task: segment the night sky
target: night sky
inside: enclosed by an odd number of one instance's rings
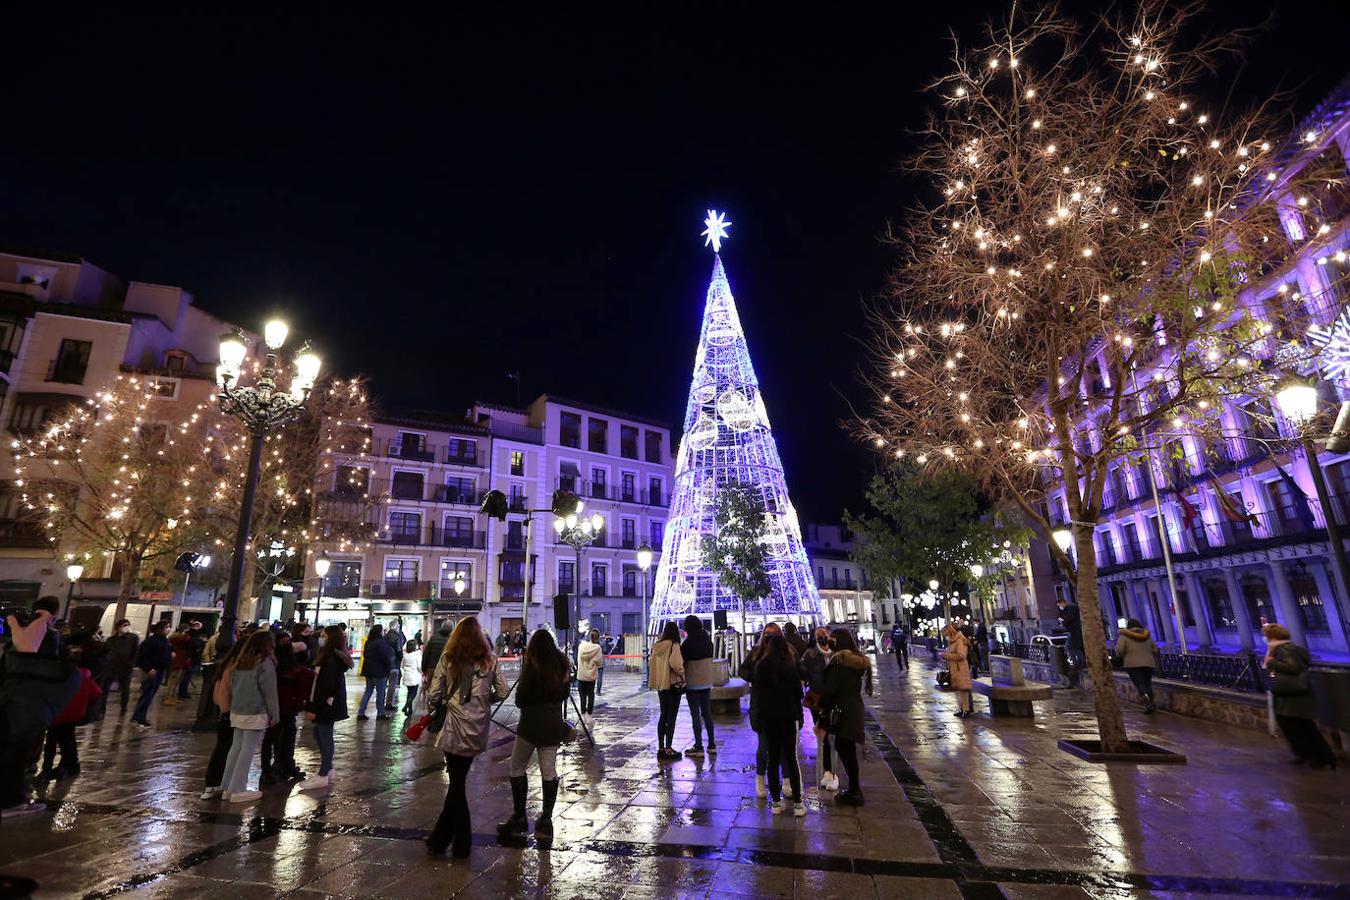
[[[857,501],[874,461],[839,428],[856,388],[863,301],[878,290],[894,255],[877,240],[888,219],[901,219],[923,187],[897,170],[926,107],[921,87],[945,70],[948,28],[977,40],[977,24],[1006,3],[970,2],[843,12],[818,4],[799,10],[633,12],[586,19],[578,6],[543,17],[522,7],[501,21],[473,21],[458,9],[399,19],[280,13],[244,21],[180,12],[138,20],[126,6],[44,19],[7,15],[5,135],[0,144],[0,242],[77,253],[126,279],[183,285],[208,310],[252,327],[280,312],[343,373],[369,375],[383,409],[461,411],[475,399],[514,403],[508,372],[522,373],[522,400],[549,391],[680,423],[711,260],[699,236],[706,207],[726,209],[734,225],[723,254],[797,505],[804,518],[831,520]],[[1224,72],[1235,102],[1281,87],[1296,93],[1292,111],[1302,115],[1343,77],[1345,15],[1337,22],[1331,4],[1285,1],[1246,61]],[[1221,3],[1209,25],[1259,23],[1271,4]]]

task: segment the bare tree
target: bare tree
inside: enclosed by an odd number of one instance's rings
[[[1287,192],[1280,145],[1262,107],[1236,116],[1211,108],[1195,94],[1200,82],[1233,47],[1232,38],[1184,42],[1197,7],[1148,2],[1085,27],[1054,10],[1013,13],[1005,24],[990,25],[984,45],[954,51],[954,71],[931,88],[939,101],[912,163],[935,187],[932,203],[911,213],[890,238],[903,254],[884,298],[870,311],[874,334],[866,380],[875,393],[874,413],[857,423],[860,435],[888,453],[931,469],[958,468],[973,474],[991,496],[1014,502],[1044,538],[1057,523],[1071,524],[1073,554],[1050,548],[1076,585],[1103,749],[1119,752],[1128,746],[1105,644],[1093,537],[1111,464],[1125,456],[1157,466],[1179,432],[1215,429],[1222,400],[1263,388],[1281,333],[1293,327],[1283,310],[1265,308],[1243,289],[1275,264],[1288,245],[1268,202],[1274,191]]]

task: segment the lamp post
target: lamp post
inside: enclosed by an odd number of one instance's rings
[[[576,555],[575,559],[577,588],[575,592],[575,615],[572,622],[572,630],[579,636],[581,607],[580,595],[582,572],[581,564],[583,548],[592,544],[598,536],[604,525],[604,518],[598,513],[594,513],[588,517],[583,514],[583,502],[577,499],[575,511],[564,515],[555,516],[554,527],[559,539],[573,548]]]
[[[318,578],[318,582],[314,621],[314,627],[317,629],[321,627],[320,617],[323,593],[326,577],[331,567],[331,561],[326,552],[321,554],[315,559],[314,569]]]
[[[1324,475],[1312,437],[1304,428],[1317,414],[1318,397],[1315,380],[1294,375],[1287,375],[1276,384],[1275,398],[1283,415],[1297,431],[1297,438],[1305,454],[1323,514],[1328,540],[1331,545],[1343,590],[1350,590],[1350,568],[1335,511],[1330,499]],[[1346,609],[1342,608],[1338,610],[1347,647],[1350,647],[1350,623],[1346,619]]]
[[[644,674],[648,673],[648,649],[649,635],[647,593],[647,583],[648,575],[653,559],[653,550],[645,541],[637,548],[636,559],[640,571],[641,589],[641,618],[642,634],[640,643],[643,660],[643,668]],[[648,678],[644,677],[640,690],[646,690]]]
[[[69,583],[67,596],[61,617],[63,620],[68,616],[70,607],[73,597],[73,592],[76,584],[82,576],[84,570],[84,566],[77,562],[72,562],[67,566],[66,571]]]
[[[217,643],[218,652],[224,653],[233,644],[253,509],[260,473],[263,443],[268,433],[298,419],[318,376],[321,360],[307,345],[303,346],[294,360],[296,370],[288,391],[280,390],[278,382],[280,364],[279,353],[288,335],[288,327],[281,320],[271,320],[264,327],[265,362],[254,384],[241,386],[242,369],[248,348],[242,333],[236,330],[223,335],[220,341],[220,363],[217,368],[218,400],[222,411],[246,424],[250,437],[249,457],[230,570],[230,574]]]

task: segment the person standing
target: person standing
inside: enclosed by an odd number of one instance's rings
[[[296,716],[300,713],[311,692],[314,675],[313,671],[298,662],[289,633],[281,629],[275,636],[275,654],[278,700],[280,715],[264,734],[261,753],[262,765],[261,783],[272,783],[278,780],[291,780],[304,778],[294,759],[297,734]]]
[[[190,642],[187,623],[182,623],[178,629],[168,638],[171,650],[171,659],[168,677],[165,682],[166,688],[162,703],[167,706],[177,706],[180,702],[178,694],[189,667],[188,646]]]
[[[582,641],[578,647],[577,672],[577,684],[580,702],[580,711],[583,716],[593,717],[597,681],[604,665],[604,651],[601,644],[599,631],[593,629],[588,633],[587,640]]]
[[[704,752],[703,736],[700,725],[707,731],[707,752],[711,754],[717,753],[711,709],[711,691],[713,675],[713,645],[698,617],[691,614],[684,619],[686,638],[680,647],[685,669],[685,690],[691,715],[691,721],[694,737],[694,746],[683,752],[685,756],[702,756]]]
[[[437,739],[437,745],[445,755],[449,783],[443,809],[426,844],[429,854],[440,855],[449,849],[455,858],[468,858],[472,843],[472,828],[466,785],[469,770],[476,756],[485,751],[491,723],[491,704],[506,695],[508,689],[495,657],[476,617],[467,615],[454,629],[433,675],[428,691],[428,702],[433,708],[444,703],[446,710],[445,723]]]
[[[403,683],[406,689],[406,700],[401,710],[405,716],[411,715],[415,699],[421,684],[421,671],[423,654],[415,640],[409,642],[405,645],[402,659],[400,664]]]
[[[213,701],[219,711],[216,726],[216,740],[205,772],[205,789],[200,799],[209,800],[220,797],[224,790],[223,785],[226,765],[233,742],[234,731],[230,721],[230,685],[235,662],[245,643],[238,639],[236,626],[236,638],[224,656],[212,661],[216,673],[212,683]],[[215,645],[209,641],[207,645],[213,649]]]
[[[108,653],[108,661],[101,678],[101,688],[106,696],[114,682],[119,686],[121,714],[125,714],[129,707],[131,676],[140,642],[139,638],[131,629],[129,620],[123,619],[114,624],[114,633],[106,642]]]
[[[386,704],[383,708],[387,711],[393,711],[397,708],[397,699],[401,683],[402,661],[406,640],[397,619],[386,633],[385,638],[392,654],[392,659],[390,667]]]
[[[1157,647],[1148,630],[1137,619],[1128,619],[1126,628],[1120,631],[1113,654],[1120,662],[1132,683],[1147,714],[1155,711],[1152,683]]]
[[[1336,768],[1336,758],[1315,722],[1316,705],[1310,679],[1311,657],[1307,649],[1292,642],[1289,630],[1274,622],[1261,628],[1267,643],[1267,652],[1262,662],[1268,674],[1276,722],[1294,754],[1293,764],[1307,763],[1315,768]]]
[[[376,700],[375,704],[377,719],[382,720],[390,718],[385,711],[387,696],[388,678],[393,666],[394,656],[392,650],[384,639],[383,627],[379,624],[374,624],[371,629],[364,644],[361,661],[361,674],[365,679],[365,688],[359,705],[357,721],[365,721],[369,718],[366,714],[367,706],[373,694]]]
[[[596,689],[597,695],[603,695],[603,684],[606,665],[605,664],[606,660],[614,651],[614,639],[606,633],[599,641],[602,650],[602,654],[597,674]]]
[[[140,695],[131,719],[133,723],[143,727],[151,727],[147,717],[149,709],[162,682],[167,676],[172,660],[172,649],[165,634],[168,628],[166,620],[152,624],[149,635],[139,646],[135,664],[142,672]]]
[[[423,651],[422,662],[422,671],[423,681],[428,680],[434,672],[440,657],[452,632],[451,626],[447,624],[442,624],[435,635],[428,641]]]
[[[798,629],[796,624],[792,622],[787,622],[783,627],[783,634],[788,644],[793,650],[796,659],[799,663],[809,648],[807,641],[802,636]]]
[[[334,723],[348,718],[347,703],[346,674],[354,665],[348,650],[346,634],[339,626],[331,625],[324,628],[323,641],[315,660],[316,676],[309,701],[306,705],[306,717],[313,725],[314,737],[320,753],[321,762],[319,772],[301,783],[300,790],[318,790],[331,786],[334,780],[333,761],[335,748]]]
[[[75,666],[59,657],[60,642],[51,638],[59,602],[45,596],[34,603],[31,620],[21,625],[14,614],[5,617],[8,645],[0,662],[5,676],[0,681],[0,818],[5,819],[44,812],[46,805],[29,799],[24,776],[32,751],[39,743],[43,733],[81,687],[82,675]]]
[[[1081,613],[1078,605],[1062,596],[1056,601],[1060,611],[1059,622],[1061,627],[1067,635],[1066,654],[1070,680],[1076,685],[1079,671],[1083,668],[1083,643]]]
[[[768,796],[769,770],[769,750],[770,736],[762,725],[759,697],[755,690],[757,674],[756,668],[761,656],[768,646],[767,639],[784,637],[778,623],[767,623],[760,633],[759,639],[739,668],[738,674],[751,688],[748,715],[750,725],[756,736],[755,767],[755,796],[762,798]],[[786,770],[780,767],[779,776]],[[794,800],[798,795],[794,792],[791,796]],[[794,761],[796,744],[794,740]]]
[[[943,632],[947,645],[943,655],[947,662],[950,675],[950,689],[956,694],[958,702],[957,718],[964,718],[973,714],[972,677],[969,659],[973,649],[970,641],[959,627],[952,623],[947,625]]]
[[[802,683],[793,650],[781,634],[766,634],[756,655],[752,692],[756,694],[760,738],[767,748],[768,787],[774,815],[780,814],[794,804],[783,797],[781,772],[786,769],[792,796],[797,802],[793,812],[798,818],[805,815],[799,767],[796,758],[797,735],[802,723]]]
[[[831,633],[831,647],[833,653],[825,670],[824,688],[819,701],[822,717],[834,739],[836,753],[845,770],[849,785],[836,795],[836,802],[846,805],[863,806],[863,796],[860,785],[857,748],[865,739],[862,693],[872,694],[871,662],[859,650],[852,634],[848,629],[840,628]]]
[[[984,672],[989,672],[989,655],[990,651],[989,642],[989,632],[984,622],[980,620],[975,622],[974,629],[974,640],[979,659],[979,669]]]
[[[102,692],[88,668],[80,665],[81,682],[75,694],[63,710],[55,716],[47,730],[43,752],[42,768],[38,776],[41,781],[60,780],[77,776],[81,773],[76,736],[76,727],[84,723],[89,711]],[[53,769],[53,764],[58,748],[61,755],[61,763]]]
[[[804,653],[799,662],[799,674],[807,689],[805,704],[810,709],[817,743],[816,766],[816,781],[822,791],[837,791],[839,784],[832,768],[832,736],[824,729],[819,701],[825,689],[825,672],[833,653],[830,647],[829,631],[823,626],[815,628],[813,645]]]
[[[234,731],[223,777],[221,799],[229,803],[251,802],[261,797],[261,791],[248,789],[249,772],[266,730],[280,718],[274,639],[270,630],[262,629],[249,636],[235,661],[230,681],[230,719]]]
[[[534,633],[522,659],[515,701],[520,713],[510,761],[510,780],[513,803],[513,816],[498,825],[499,836],[522,837],[527,833],[526,801],[528,790],[527,772],[531,756],[537,752],[542,786],[543,806],[535,825],[535,837],[549,839],[553,834],[552,815],[559,788],[556,761],[558,747],[566,737],[567,729],[561,710],[570,693],[570,663],[547,631],[540,629]]]
[[[901,672],[907,671],[909,666],[909,634],[902,622],[897,621],[891,631],[891,638],[892,648],[897,660],[897,664]]]
[[[187,666],[180,676],[177,695],[180,701],[190,699],[190,686],[194,678],[201,671],[205,640],[202,633],[202,622],[193,619],[188,626],[186,633],[186,650]]]
[[[649,662],[648,688],[657,691],[660,711],[658,721],[658,760],[672,760],[682,758],[682,753],[673,749],[673,740],[685,670],[681,651],[679,629],[675,622],[666,622],[660,639],[652,646]]]

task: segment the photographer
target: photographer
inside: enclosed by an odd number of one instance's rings
[[[60,603],[55,597],[44,597],[35,602],[33,611],[9,611],[5,618],[5,629],[9,644],[0,663],[3,667],[3,677],[0,681],[0,815],[6,818],[45,811],[45,805],[27,800],[23,772],[37,742],[59,712],[66,707],[80,685],[81,674],[74,665],[58,658],[60,642],[52,625]]]

